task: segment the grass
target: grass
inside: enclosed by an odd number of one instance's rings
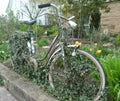
[[[110,100],[108,101],[120,101],[120,48],[118,47],[117,49],[113,49],[107,48],[97,45],[91,45],[93,46],[87,45],[88,46],[84,45],[81,47],[84,51],[85,50],[89,52],[95,56],[99,61],[100,59],[100,61],[103,66],[106,76],[106,88],[108,88],[106,92],[107,93],[107,97],[109,98],[106,98]],[[97,49],[98,50],[101,50],[101,53],[100,54],[96,54]]]
[[[118,56],[112,55],[114,56],[109,55],[107,56],[102,59],[101,60],[103,66],[106,74],[106,77],[108,89],[108,93],[110,97],[111,101],[120,101],[120,58]]]

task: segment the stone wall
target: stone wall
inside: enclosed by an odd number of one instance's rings
[[[116,33],[120,32],[120,1],[116,2],[107,3],[110,8],[110,12],[106,13],[104,11],[100,11],[102,12],[101,17],[101,27],[103,30],[103,32],[108,33]]]

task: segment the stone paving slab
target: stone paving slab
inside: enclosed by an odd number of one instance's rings
[[[17,101],[15,97],[10,94],[9,91],[7,91],[5,87],[0,87],[0,101]]]
[[[4,80],[4,86],[9,90],[11,94],[15,96],[15,98],[19,101],[59,101],[54,98],[50,96],[45,92],[44,91],[44,90],[35,84],[20,76],[20,75],[13,71],[9,68],[0,63],[0,75]]]

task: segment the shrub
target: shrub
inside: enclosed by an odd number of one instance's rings
[[[115,41],[115,45],[120,46],[120,34],[118,34]]]
[[[19,25],[17,17],[14,16],[13,11],[10,11],[7,15],[7,17],[2,15],[0,17],[0,42],[1,40],[4,41],[8,40],[9,36],[17,29],[19,29]]]
[[[45,46],[49,44],[48,40],[45,38],[41,38],[38,43],[39,46]]]
[[[20,30],[23,31],[27,31],[28,27],[29,26],[25,24],[21,24]]]
[[[34,32],[35,30],[38,38],[39,37],[45,32],[44,28],[38,25],[35,25],[33,28]]]
[[[0,62],[1,62],[8,59],[10,57],[8,47],[8,42],[2,42],[2,44],[0,46]]]
[[[53,34],[57,31],[57,27],[53,26],[53,27],[48,29],[47,31],[47,35],[49,35]]]

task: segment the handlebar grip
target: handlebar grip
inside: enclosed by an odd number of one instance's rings
[[[38,5],[38,8],[42,8],[51,6],[51,4],[49,3],[45,3],[47,4]]]

